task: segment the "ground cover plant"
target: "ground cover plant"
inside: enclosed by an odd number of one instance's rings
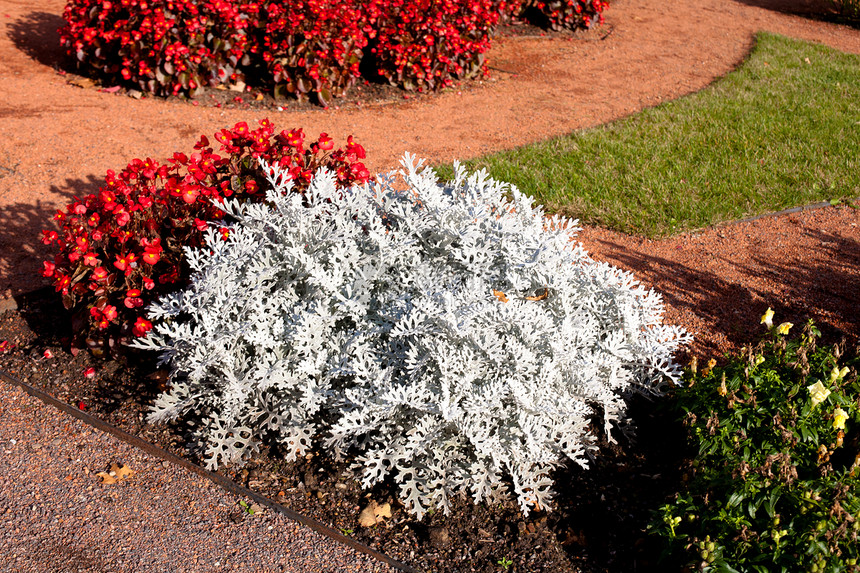
[[[856,494],[860,479],[860,453],[857,424],[860,419],[860,386],[857,375],[858,358],[843,355],[843,346],[817,346],[819,332],[810,321],[797,336],[790,336],[791,323],[773,324],[770,308],[761,321],[771,329],[767,338],[757,346],[749,347],[720,367],[712,363],[698,373],[694,366],[686,384],[675,392],[674,408],[684,418],[692,445],[697,453],[685,478],[685,485],[672,502],[663,507],[651,528],[664,538],[673,557],[703,571],[776,572],[857,572],[860,499]]]
[[[608,125],[466,162],[469,168],[486,168],[492,176],[512,183],[554,212],[561,213],[591,224],[654,237],[701,228],[722,222],[825,200],[846,200],[860,197],[860,127],[856,122],[860,99],[860,57],[813,44],[761,32],[748,59],[741,67],[701,92],[656,107]],[[447,177],[451,170],[440,170]]]
[[[498,503],[511,492],[523,514],[552,509],[552,471],[566,459],[587,468],[597,440],[589,421],[599,414],[607,436],[627,419],[625,398],[634,393],[654,394],[678,380],[672,353],[691,338],[679,328],[662,324],[661,296],[636,284],[631,274],[592,260],[574,240],[575,222],[545,215],[529,198],[484,174],[457,170],[455,180],[445,185],[408,155],[403,159],[405,191],[387,176],[371,186],[337,187],[335,173],[320,171],[301,197],[278,169],[272,169],[266,204],[224,202],[219,206],[235,220],[225,241],[217,230],[210,230],[203,249],[187,252],[194,275],[190,287],[161,299],[148,310],[154,329],[131,346],[156,351],[170,371],[170,389],[156,400],[151,422],[191,416],[197,423],[200,448],[210,468],[242,462],[270,437],[290,462],[312,450],[350,461],[362,486],[368,489],[388,478],[398,485],[401,503],[419,520],[431,509],[450,513],[452,499],[466,493],[476,502]]]
[[[43,230],[43,242],[57,247],[55,259],[43,263],[42,275],[51,280],[68,310],[73,312],[74,348],[87,348],[98,355],[120,352],[129,339],[144,335],[152,326],[144,315],[144,307],[159,296],[186,285],[189,272],[184,249],[202,245],[205,230],[224,221],[220,203],[229,197],[243,201],[263,201],[266,178],[257,161],[262,158],[285,170],[293,182],[293,191],[300,194],[305,190],[314,171],[323,165],[332,171],[339,187],[363,183],[370,177],[362,162],[366,151],[350,136],[344,148],[335,149],[333,140],[324,133],[309,144],[302,129],[278,131],[270,121],[264,120],[253,130],[243,121],[214,135],[220,151],[216,152],[204,135],[189,154],[177,152],[164,163],[151,159],[135,159],[119,173],[109,170],[98,193],[75,199],[55,216],[60,231]]]
[[[116,0],[69,0],[63,14],[66,25],[60,29],[61,42],[80,70],[108,82],[159,95],[194,95],[203,87],[227,87],[241,92],[249,83],[272,91],[277,98],[289,94],[300,99],[310,96],[325,106],[335,97],[344,95],[362,74],[367,79],[381,78],[408,91],[438,90],[459,80],[488,75],[483,54],[489,49],[491,36],[499,20],[520,22],[520,17],[554,29],[586,29],[603,20],[603,11],[608,4],[599,0],[555,0],[551,2],[488,0],[374,0],[366,3],[347,0],[306,0],[247,2],[239,0]]]

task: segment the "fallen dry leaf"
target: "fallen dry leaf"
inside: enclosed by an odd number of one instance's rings
[[[504,292],[493,289],[493,295],[497,297],[499,301],[500,301],[504,303],[508,302],[508,299],[504,293]]]
[[[359,525],[363,527],[372,527],[392,516],[390,504],[386,503],[379,505],[376,501],[371,501],[361,512],[358,519]]]
[[[118,464],[115,462],[111,464],[110,472],[100,472],[95,474],[102,479],[102,484],[113,484],[130,477],[135,473],[127,466]]]
[[[548,298],[549,294],[549,293],[548,289],[544,289],[542,294],[534,296],[526,296],[525,298],[526,300],[535,301],[539,301]]]
[[[242,92],[245,90],[246,84],[240,80],[234,84],[229,86],[229,90],[232,91],[238,92]]]

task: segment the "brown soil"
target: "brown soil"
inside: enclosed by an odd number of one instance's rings
[[[236,94],[205,94],[197,103],[133,97],[74,86],[56,38],[64,0],[0,0],[0,117],[0,297],[16,295],[21,311],[5,313],[0,338],[17,342],[18,349],[0,359],[0,365],[76,404],[80,401],[103,418],[181,449],[181,435],[139,426],[140,402],[156,389],[141,383],[140,371],[111,365],[91,381],[79,376],[90,358],[64,354],[49,298],[18,296],[43,285],[36,271],[49,253],[37,239],[53,213],[72,197],[96,191],[107,169],[120,169],[135,157],[164,158],[227,125],[269,117],[278,127],[303,127],[310,135],[325,131],[341,142],[352,133],[367,149],[371,171],[391,170],[405,150],[435,162],[464,159],[610,121],[700,89],[737,66],[749,52],[756,31],[767,30],[860,54],[860,31],[809,16],[827,13],[826,5],[802,0],[619,0],[610,7],[604,28],[571,37],[552,35],[499,38],[490,54],[491,79],[433,96],[405,99],[402,93],[372,86],[362,87],[373,94],[326,109],[288,104],[282,112],[270,102]],[[831,207],[728,225],[657,242],[588,227],[579,236],[594,256],[634,271],[641,282],[665,294],[667,321],[683,325],[697,336],[692,351],[705,359],[754,340],[759,316],[769,306],[777,311],[776,319],[799,323],[813,317],[831,339],[844,334],[855,345],[860,331],[856,310],[860,305],[860,216],[853,208]],[[490,567],[501,557],[517,557],[517,571],[561,570],[616,571],[646,570],[653,556],[641,537],[648,509],[672,486],[671,480],[651,481],[655,473],[668,478],[679,460],[665,458],[665,442],[645,436],[637,447],[627,445],[605,452],[592,472],[558,476],[564,490],[559,512],[523,521],[510,507],[491,512],[464,505],[453,522],[435,516],[423,524],[400,523],[402,528],[364,537],[395,556],[442,570]],[[278,482],[267,478],[272,463],[261,459],[240,481],[254,482],[270,496],[284,491],[284,501],[299,510],[349,525],[365,498],[353,488],[339,495],[337,472],[316,460],[285,470]],[[647,412],[639,417],[647,432],[663,432]],[[35,362],[48,347],[58,358]],[[318,491],[326,503],[310,503]],[[382,500],[390,494],[382,490],[371,493]],[[14,303],[0,299],[0,312]]]

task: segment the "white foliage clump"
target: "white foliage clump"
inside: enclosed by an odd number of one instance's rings
[[[443,185],[407,153],[403,161],[402,186],[390,175],[363,187],[337,190],[333,174],[320,170],[304,196],[295,194],[278,170],[263,164],[272,185],[267,204],[226,203],[223,209],[237,220],[226,240],[212,231],[206,249],[188,252],[194,278],[189,288],[164,298],[149,309],[156,327],[136,346],[158,350],[172,371],[172,388],[158,399],[151,420],[173,419],[192,409],[209,421],[203,430],[210,467],[243,459],[265,435],[281,444],[289,459],[308,450],[314,441],[341,459],[347,456],[364,488],[391,476],[398,485],[402,501],[419,519],[432,506],[449,512],[451,496],[466,492],[477,502],[505,497],[511,487],[523,513],[551,506],[551,470],[567,458],[585,467],[596,442],[588,423],[598,406],[607,426],[625,417],[623,396],[632,392],[654,392],[668,382],[678,383],[680,372],[670,356],[691,337],[678,327],[662,325],[662,297],[636,284],[631,274],[591,259],[575,240],[575,221],[547,216],[517,189],[480,172],[467,176],[458,164],[455,180]]]

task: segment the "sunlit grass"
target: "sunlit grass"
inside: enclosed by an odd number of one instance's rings
[[[829,48],[762,32],[750,57],[741,67],[699,93],[670,102],[607,125],[467,162],[469,169],[486,168],[494,177],[514,184],[552,212],[561,213],[587,223],[648,236],[662,236],[753,215],[821,201],[860,197],[860,57]],[[450,165],[437,168],[442,178],[451,177]]]

